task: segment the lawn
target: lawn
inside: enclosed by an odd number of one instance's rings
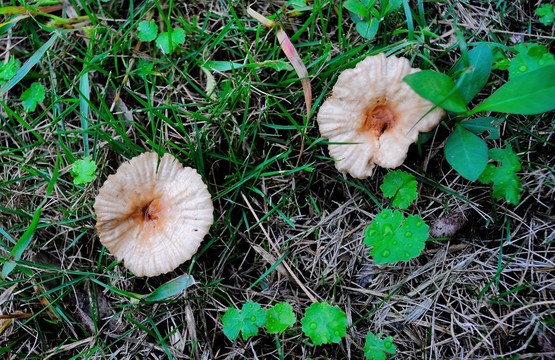
[[[549,1],[322,1],[126,0],[16,1],[0,1],[0,102],[0,357],[6,359],[555,359],[555,153],[554,142],[555,76],[553,6]],[[100,240],[95,205],[100,190],[126,162],[146,152],[172,155],[181,165],[195,169],[213,200],[213,220],[195,255],[171,271],[151,277],[134,274]],[[396,145],[384,153],[395,153],[406,146],[397,170],[376,166],[364,177],[341,170],[346,161],[332,156],[345,149],[357,156],[359,140],[332,138],[320,126],[326,117],[320,113],[342,82],[350,93],[365,95],[402,85],[430,107],[411,119],[415,144]],[[357,85],[344,77],[366,58],[383,53],[422,70],[393,84],[372,83]],[[122,184],[121,195],[129,191],[141,198],[141,177]],[[438,126],[417,130],[429,111],[441,114]],[[389,131],[389,121],[376,129],[380,136]],[[354,108],[348,107],[337,117],[348,118]],[[157,216],[141,207],[145,219]]]

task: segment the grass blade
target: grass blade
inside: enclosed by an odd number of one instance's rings
[[[6,82],[6,83],[0,90],[0,96],[7,92],[21,81],[27,74],[32,68],[32,67],[38,63],[44,54],[52,45],[59,36],[59,33],[55,32],[48,41],[39,48],[21,67],[13,78]]]

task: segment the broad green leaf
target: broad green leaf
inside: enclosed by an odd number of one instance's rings
[[[425,241],[428,239],[429,227],[420,217],[411,215],[405,218],[403,214],[397,210],[393,211],[388,208],[379,213],[365,231],[364,243],[373,248],[370,252],[377,264],[390,263],[394,263],[400,261],[407,261],[419,255],[425,246]]]
[[[234,308],[229,308],[221,319],[224,326],[223,329],[224,334],[231,340],[235,340],[241,331],[243,340],[246,340],[250,337],[258,334],[258,328],[265,324],[265,312],[257,302],[249,301],[243,305],[241,312]]]
[[[316,302],[311,304],[305,311],[305,315],[301,320],[302,330],[311,340],[313,344],[318,345],[333,343],[339,343],[346,334],[346,328],[348,324],[346,314],[338,307],[329,305],[327,302],[319,303]]]
[[[383,183],[380,188],[386,198],[393,198],[392,202],[392,206],[403,209],[407,209],[410,204],[417,198],[417,183],[414,176],[404,171],[396,170],[388,173],[384,178]]]
[[[347,1],[343,3],[343,7],[364,19],[367,19],[369,15],[369,11],[360,1],[356,0],[347,0]]]
[[[266,329],[269,334],[280,333],[290,327],[295,323],[296,319],[295,315],[292,310],[292,307],[288,304],[282,301],[266,311]]]
[[[28,228],[14,246],[10,254],[9,258],[10,260],[4,263],[2,270],[1,276],[4,280],[16,266],[16,261],[20,260],[23,253],[28,246],[32,239],[39,223],[42,209],[42,205],[35,210],[31,223]]]
[[[542,24],[548,26],[553,24],[555,16],[554,10],[554,6],[553,4],[549,4],[545,3],[547,4],[541,4],[540,7],[539,7],[535,9],[535,13],[540,17],[539,20]]]
[[[23,92],[21,99],[23,107],[26,112],[32,112],[36,109],[36,105],[40,102],[44,101],[45,95],[45,89],[43,85],[39,82],[34,82],[28,89]]]
[[[487,138],[492,140],[499,139],[499,126],[500,120],[494,117],[482,117],[461,121],[461,126],[468,130],[477,135],[481,135],[485,130],[491,132]]]
[[[205,67],[213,70],[222,72],[229,71],[233,69],[239,69],[239,68],[247,66],[246,64],[241,63],[237,62],[225,61],[207,61],[204,65]]]
[[[155,39],[158,33],[158,27],[155,22],[155,20],[152,20],[148,22],[146,21],[141,21],[138,26],[139,31],[137,35],[140,40],[146,42],[151,41]]]
[[[60,33],[55,32],[46,43],[43,44],[23,65],[19,68],[14,77],[5,83],[0,90],[0,96],[8,91],[22,80],[32,68],[32,67],[38,63],[44,54],[52,45],[58,37]]]
[[[4,83],[14,77],[21,65],[20,61],[18,60],[12,55],[7,63],[1,62],[0,65],[0,84],[6,84]]]
[[[151,302],[163,300],[176,295],[180,294],[187,288],[195,284],[194,278],[190,275],[184,274],[163,284],[150,294],[141,299],[144,301],[149,301]]]
[[[492,197],[495,199],[505,198],[509,204],[516,205],[520,202],[522,187],[520,180],[516,173],[521,170],[521,164],[518,156],[514,153],[508,144],[505,149],[489,149],[489,157],[494,161],[502,163],[499,167],[489,163],[481,175],[479,181],[486,184],[493,182],[493,193]]]
[[[437,72],[429,70],[424,70],[405,76],[403,79],[414,91],[424,98],[441,107],[449,111],[460,113],[467,111],[466,105],[452,79],[447,75]]]
[[[509,80],[515,79],[515,78],[526,75],[533,71],[545,66],[555,63],[555,59],[554,55],[548,52],[546,46],[533,43],[521,43],[514,46],[514,49],[518,51],[517,55],[512,59],[508,68],[509,74]]]
[[[380,21],[375,18],[371,17],[371,19],[358,21],[356,24],[356,28],[359,34],[364,38],[368,40],[370,40],[374,38],[378,30],[379,26],[379,22]]]
[[[468,68],[464,69],[465,64],[462,62],[459,63],[458,71],[464,71],[465,75],[462,79],[459,87],[459,91],[464,102],[468,104],[475,96],[484,87],[488,80],[490,75],[492,64],[492,53],[490,49],[487,45],[479,45],[468,52]]]
[[[156,45],[166,54],[171,54],[174,50],[177,45],[184,43],[185,39],[185,34],[183,28],[175,28],[170,31],[166,32],[160,34],[156,40]],[[170,42],[170,36],[171,38],[171,45]]]
[[[473,181],[477,180],[480,175],[484,170],[487,164],[488,158],[488,151],[487,146],[484,140],[465,129],[459,124],[457,124],[454,131],[447,140],[444,150],[445,156],[449,164],[466,179]]]
[[[396,350],[396,347],[393,343],[393,338],[390,336],[384,339],[380,339],[383,334],[384,333],[380,333],[376,335],[372,333],[368,333],[366,339],[363,351],[366,359],[371,360],[386,360],[386,354],[394,354]]]
[[[509,81],[502,86],[489,97],[469,112],[469,115],[483,111],[492,111],[515,114],[528,115],[543,113],[555,109],[555,64],[547,66],[531,72],[526,76],[519,77]]]
[[[403,0],[382,0],[384,1],[380,1],[380,11],[384,16],[398,9],[403,2]]]

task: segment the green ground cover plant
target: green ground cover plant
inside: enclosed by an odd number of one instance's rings
[[[553,103],[555,88],[553,8],[549,2],[513,1],[250,1],[3,1],[0,11],[0,358],[55,359],[314,359],[548,359],[554,357],[555,253]],[[197,169],[212,196],[215,220],[196,254],[172,272],[151,278],[135,276],[99,242],[93,205],[101,185],[126,161],[144,152],[171,153],[181,164]],[[405,58],[422,70],[404,81],[447,113],[441,124],[412,145],[400,169],[376,168],[370,178],[358,179],[337,171],[317,124],[319,108],[330,95],[340,73],[378,52]]]

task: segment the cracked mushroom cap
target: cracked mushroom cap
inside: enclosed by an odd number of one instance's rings
[[[410,144],[416,142],[419,132],[431,131],[446,113],[439,106],[424,116],[435,105],[416,93],[402,80],[404,76],[421,70],[410,66],[408,59],[393,56],[387,57],[381,53],[374,56],[370,56],[358,63],[354,69],[345,70],[340,74],[332,92],[332,96],[326,100],[319,110],[317,119],[322,138],[328,139],[330,156],[336,160],[335,165],[339,171],[348,173],[357,178],[364,178],[371,176],[375,164],[387,168],[395,168],[401,165],[406,157]]]
[[[137,276],[154,276],[171,271],[194,255],[213,222],[213,207],[210,194],[200,175],[194,169],[182,166],[177,159],[168,153],[160,159],[156,153],[144,153],[121,165],[115,174],[109,176],[100,190],[95,202],[94,207],[97,218],[97,227],[101,243],[120,260],[124,260],[124,265]]]

